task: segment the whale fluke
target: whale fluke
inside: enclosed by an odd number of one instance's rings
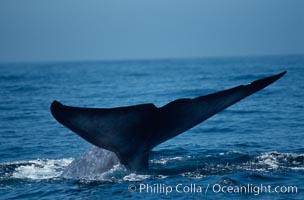
[[[128,168],[134,170],[143,170],[148,168],[148,164],[149,152],[156,146],[171,138],[176,136],[189,129],[248,96],[266,87],[283,76],[287,72],[282,73],[257,80],[247,85],[242,85],[229,89],[191,99],[178,99],[163,106],[158,108],[153,104],[143,104],[131,106],[111,108],[85,108],[66,106],[55,100],[51,105],[51,112],[56,120],[89,142],[97,146],[111,151],[115,153],[122,164]]]

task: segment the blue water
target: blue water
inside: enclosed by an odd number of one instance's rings
[[[304,104],[304,56],[296,56],[248,57],[160,60],[86,62],[38,63],[0,64],[0,199],[131,199],[135,198],[158,199],[203,199],[303,199],[304,163]],[[265,89],[245,99],[188,131],[156,147],[150,155],[150,169],[147,173],[130,171],[121,166],[115,166],[97,179],[93,180],[83,178],[75,179],[61,178],[61,174],[73,160],[92,146],[55,121],[49,110],[50,103],[56,99],[67,105],[90,107],[110,107],[148,103],[160,106],[178,98],[190,98],[248,83],[256,79],[275,74],[285,70],[289,71],[284,77]],[[224,193],[212,191],[212,187],[216,185],[238,187],[246,184],[280,186],[297,186],[297,192],[267,193]],[[140,190],[140,183],[152,186],[160,185],[166,188],[175,188],[177,184],[182,184],[181,188],[195,184],[202,187],[202,192],[183,192],[173,191],[167,195],[163,192]],[[127,189],[132,183],[137,187],[135,192],[131,192]],[[208,193],[204,191],[209,184]]]

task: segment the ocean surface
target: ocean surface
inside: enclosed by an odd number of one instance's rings
[[[20,63],[0,64],[0,199],[132,199],[136,198],[151,199],[304,199],[304,55],[288,56],[241,57],[223,58],[180,59],[79,62]],[[52,101],[56,99],[67,105],[86,107],[113,107],[149,103],[161,106],[179,98],[191,98],[248,83],[257,79],[282,72],[287,71],[286,75],[272,85],[232,106],[195,127],[153,149],[149,162],[150,170],[145,172],[130,171],[120,164],[113,165],[111,169],[95,176],[74,178],[66,178],[61,175],[71,162],[93,146],[58,123],[52,116],[49,108]],[[97,154],[92,160],[102,162]],[[263,186],[271,187],[268,192]]]

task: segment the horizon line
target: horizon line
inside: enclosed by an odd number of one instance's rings
[[[40,60],[42,61],[37,60],[29,61],[31,60],[25,61],[0,61],[0,65],[7,64],[36,64],[57,63],[75,63],[96,62],[126,62],[143,61],[141,62],[148,61],[154,61],[175,60],[184,60],[205,59],[227,59],[231,58],[231,59],[235,58],[266,57],[290,56],[304,56],[304,53],[289,53],[285,54],[259,54],[261,55],[256,54],[248,55],[232,55],[220,56],[216,55],[210,56],[204,56],[174,57],[167,57],[145,58],[120,58],[112,59],[114,58],[98,59],[78,59],[80,60],[75,59],[75,60],[62,59],[55,60],[57,59],[51,60]]]

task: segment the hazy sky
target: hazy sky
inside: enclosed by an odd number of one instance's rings
[[[250,55],[281,54],[304,54],[304,0],[298,0],[149,0],[58,0],[0,0],[0,62],[13,61],[58,61],[120,59],[190,57]]]

